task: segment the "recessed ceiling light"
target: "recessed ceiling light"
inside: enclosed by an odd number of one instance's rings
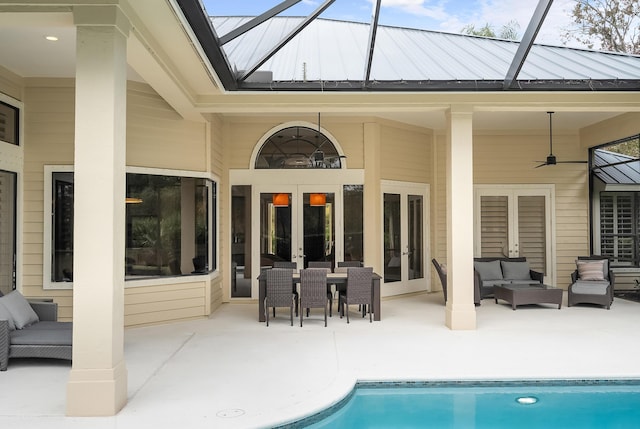
[[[57,41],[59,40],[57,36],[45,36],[45,39],[49,41]]]

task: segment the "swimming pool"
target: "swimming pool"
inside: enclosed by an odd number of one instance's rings
[[[351,394],[337,405],[324,412],[287,426],[304,428],[445,428],[486,429],[517,428],[527,429],[574,428],[640,428],[640,380],[555,380],[551,381],[422,382],[418,383],[358,383]]]

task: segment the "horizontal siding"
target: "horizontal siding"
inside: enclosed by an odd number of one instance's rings
[[[207,316],[205,298],[208,281],[181,284],[143,287],[130,287],[125,289],[125,326],[128,327],[169,322]]]
[[[204,122],[195,122],[182,119],[161,97],[145,86],[130,83],[127,100],[127,165],[157,168],[168,168],[182,170],[207,171],[207,156],[206,126]]]
[[[429,183],[432,174],[431,163],[431,136],[423,132],[418,132],[417,130],[391,126],[386,124],[381,127],[381,157],[383,161],[381,165],[381,178],[389,180],[406,181],[410,182]]]

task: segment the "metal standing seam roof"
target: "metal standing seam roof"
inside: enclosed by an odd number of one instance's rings
[[[601,149],[595,149],[592,168],[596,177],[606,184],[640,184],[640,160],[630,156],[612,152]],[[636,161],[623,164],[609,165],[632,160]]]
[[[462,80],[503,80],[520,42],[473,36],[379,25],[371,71],[371,81]],[[358,81],[363,80],[369,24],[319,18],[314,20],[262,66],[257,70],[273,72],[273,81]],[[534,44],[517,80],[560,80],[583,79],[606,80],[640,80],[640,56]],[[222,46],[232,66],[237,70],[248,70],[305,18],[299,17],[274,17]],[[221,36],[250,20],[253,17],[211,17],[216,34]]]

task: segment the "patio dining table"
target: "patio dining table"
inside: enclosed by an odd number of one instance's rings
[[[373,317],[375,321],[381,320],[380,291],[380,284],[381,276],[374,272],[372,278],[372,283]],[[258,318],[260,322],[265,322],[265,313],[264,302],[266,291],[266,275],[264,270],[258,278],[259,284],[259,289]],[[346,286],[347,282],[347,273],[327,273],[327,285],[335,285],[339,290],[341,286]],[[293,280],[294,284],[300,284],[300,277],[299,273],[294,271],[293,276]]]

